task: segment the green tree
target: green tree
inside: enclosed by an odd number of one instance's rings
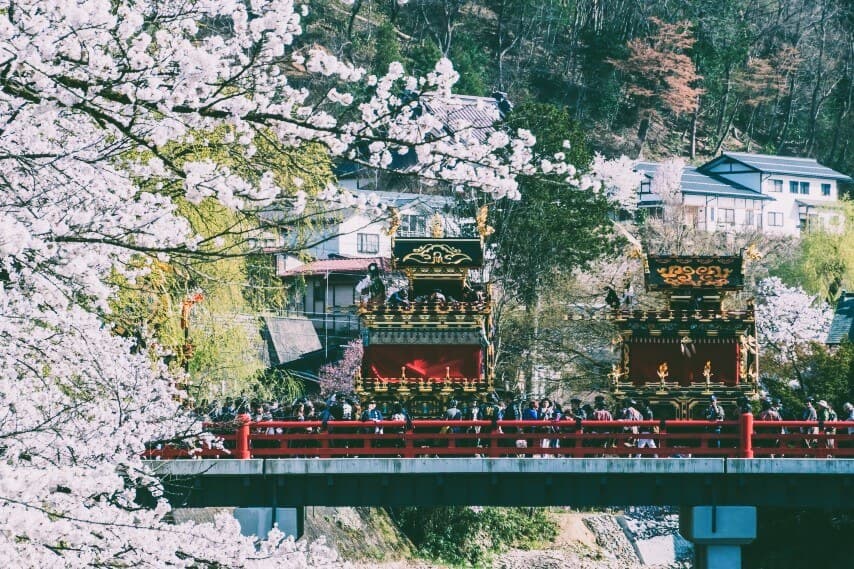
[[[580,190],[567,183],[564,176],[551,175],[540,177],[524,177],[520,179],[521,200],[517,201],[505,200],[498,204],[493,221],[496,231],[492,244],[495,254],[494,279],[502,285],[503,298],[523,308],[526,314],[525,320],[531,331],[525,345],[518,345],[516,356],[526,354],[528,382],[533,375],[534,366],[538,365],[541,346],[540,314],[542,294],[575,270],[583,269],[596,259],[613,250],[612,229],[609,216],[613,208],[605,197],[589,190]],[[526,104],[513,111],[507,121],[510,129],[525,128],[538,138],[533,150],[538,156],[551,158],[560,153],[568,154],[567,159],[585,171],[592,157],[586,146],[582,130],[570,117],[566,109],[546,104]],[[500,329],[504,309],[500,307],[495,315]],[[569,141],[569,148],[565,147],[564,141]]]
[[[396,32],[394,26],[389,23],[384,23],[376,29],[375,44],[375,54],[372,68],[376,74],[385,74],[388,70],[390,64],[395,61],[402,61],[402,56]]]
[[[173,254],[167,262],[139,256],[132,261],[143,273],[133,280],[117,275],[112,282],[120,289],[106,318],[120,334],[142,340],[151,333],[159,349],[166,349],[168,363],[189,373],[189,388],[193,395],[203,397],[222,393],[259,392],[264,369],[259,319],[253,315],[259,311],[279,309],[286,304],[286,292],[277,278],[270,254],[259,251],[260,239],[287,233],[290,239],[289,246],[297,252],[302,246],[301,235],[307,235],[316,222],[310,213],[297,218],[279,218],[272,212],[254,211],[250,208],[237,212],[208,197],[195,204],[179,197],[175,200],[180,214],[201,238],[195,251],[187,254]],[[165,162],[179,169],[188,161],[210,160],[252,179],[270,171],[279,187],[315,194],[332,179],[328,155],[317,145],[286,149],[278,146],[261,132],[254,139],[257,150],[250,162],[236,159],[232,137],[226,129],[195,134],[184,143],[167,145],[160,150]],[[171,187],[157,177],[138,181],[143,190],[159,185],[168,186],[160,190],[181,195],[183,188],[175,182]]]
[[[504,285],[508,294],[527,307],[533,307],[543,289],[550,287],[560,275],[582,268],[611,249],[611,225],[608,219],[611,207],[605,198],[591,191],[578,190],[565,182],[564,176],[521,177],[520,188],[522,196],[519,201],[505,200],[498,205],[493,222],[495,227],[496,275]],[[538,138],[534,150],[539,156],[550,157],[557,153],[568,153],[567,160],[585,170],[592,159],[580,126],[572,120],[566,109],[546,104],[525,104],[513,111],[506,122],[510,129],[526,128]],[[564,148],[564,140],[570,142],[570,149]]]
[[[854,291],[854,202],[846,199],[842,201],[837,225],[826,228],[815,226],[805,233],[791,257],[771,272],[789,284],[802,286],[806,290],[831,303],[835,302],[843,290]]]

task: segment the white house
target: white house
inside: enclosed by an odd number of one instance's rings
[[[712,231],[719,230],[750,231],[763,227],[761,226],[764,203],[773,199],[734,182],[730,182],[717,176],[704,174],[694,167],[684,167],[681,182],[682,201],[686,223],[702,230]],[[636,165],[636,169],[644,173],[645,177],[641,183],[638,208],[654,210],[664,207],[661,196],[651,191],[651,182],[659,166],[657,163],[641,162]]]
[[[852,182],[850,177],[819,164],[815,159],[732,152],[727,152],[699,167],[685,167],[682,179],[683,203],[686,209],[686,222],[704,230],[760,230],[767,234],[797,236],[816,223],[829,230],[840,230],[844,221],[839,200],[838,182]],[[647,175],[641,186],[639,207],[653,208],[662,206],[660,197],[649,191],[649,184],[659,164],[642,162],[635,167]]]
[[[355,307],[359,299],[354,287],[366,276],[370,263],[377,263],[383,272],[390,270],[391,238],[387,233],[388,219],[375,219],[370,213],[353,208],[344,214],[339,222],[332,224],[312,241],[321,241],[306,251],[312,260],[307,261],[293,256],[280,253],[276,254],[276,273],[286,284],[293,284],[301,281],[304,285],[290,307],[290,312],[307,317],[312,321],[325,347],[331,342],[340,344],[357,335],[359,325]],[[396,235],[403,237],[428,236],[429,219],[436,213],[446,213],[454,202],[450,197],[396,192],[372,192],[378,196],[381,202],[398,210],[401,222]],[[459,225],[446,214],[443,218],[447,235],[459,234]],[[369,193],[363,190],[352,190],[354,194]]]
[[[391,238],[387,232],[389,221],[386,215],[378,218],[371,212],[354,209],[343,213],[340,219],[330,224],[321,232],[310,238],[314,245],[304,251],[311,259],[320,260],[342,258],[391,258]],[[375,194],[382,203],[397,210],[400,216],[400,226],[395,235],[402,237],[428,236],[428,223],[430,218],[437,213],[443,214],[444,231],[449,235],[459,233],[459,228],[451,216],[446,215],[452,207],[453,199],[446,196],[397,192],[390,192],[359,190],[351,189],[352,193],[358,195]],[[284,272],[293,270],[304,262],[295,258],[280,254],[277,258],[277,271],[281,277]]]

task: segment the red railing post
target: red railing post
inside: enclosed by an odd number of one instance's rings
[[[754,456],[752,441],[753,433],[753,425],[754,419],[752,413],[744,413],[740,415],[739,427],[740,441],[740,458],[753,458]]]
[[[249,434],[250,430],[249,425],[251,418],[249,414],[240,414],[236,420],[238,424],[236,431],[236,444],[234,458],[239,459],[250,459],[249,440]]]

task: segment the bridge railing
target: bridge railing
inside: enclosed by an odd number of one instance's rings
[[[548,457],[774,457],[854,457],[854,434],[847,434],[854,424],[844,422],[824,423],[797,421],[754,421],[752,415],[746,413],[737,421],[720,422],[685,420],[651,421],[454,421],[440,420],[388,421],[276,421],[252,422],[245,414],[232,423],[206,424],[206,428],[220,438],[219,447],[191,450],[188,446],[170,442],[152,443],[144,456],[156,459],[194,458],[277,458],[300,457],[338,458],[345,457],[395,457],[474,456],[497,457],[511,456]]]

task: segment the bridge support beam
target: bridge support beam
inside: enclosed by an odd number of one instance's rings
[[[298,540],[304,533],[305,507],[284,508],[244,507],[246,508],[235,508],[233,514],[240,524],[241,534],[245,536],[256,536],[264,540],[273,526],[277,525],[280,531],[287,535],[291,535]]]
[[[741,567],[741,546],[751,543],[756,537],[757,519],[756,508],[751,506],[699,506],[695,507],[683,507],[680,511],[680,534],[695,544],[695,569],[737,569]]]

